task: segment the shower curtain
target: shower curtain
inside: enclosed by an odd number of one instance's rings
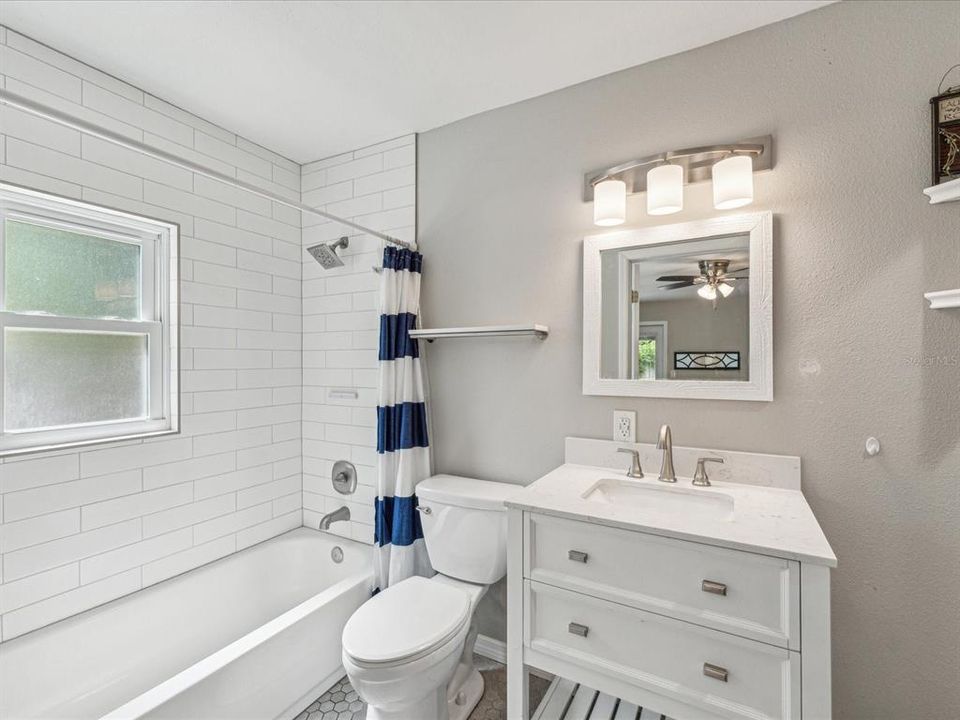
[[[379,391],[377,413],[378,482],[375,503],[375,559],[376,589],[381,590],[413,575],[430,576],[434,574],[427,555],[415,491],[416,485],[431,474],[424,383],[421,371],[418,342],[408,332],[416,326],[419,307],[422,254],[406,249],[386,247],[384,251],[380,287]]]

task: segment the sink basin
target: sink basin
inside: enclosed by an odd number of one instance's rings
[[[631,508],[646,514],[683,514],[687,516],[695,515],[717,520],[731,520],[734,509],[734,498],[727,494],[707,489],[651,484],[628,479],[605,478],[598,481],[581,496],[588,501]]]

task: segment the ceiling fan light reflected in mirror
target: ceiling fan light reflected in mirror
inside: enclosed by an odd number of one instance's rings
[[[735,284],[737,280],[746,279],[749,266],[745,266],[734,271],[729,268],[731,261],[726,259],[697,260],[699,275],[664,275],[656,278],[656,282],[664,282],[669,284],[659,286],[659,290],[670,291],[690,287],[699,286],[697,293],[700,297],[714,302],[715,308],[717,299],[729,297],[736,289]]]
[[[709,284],[704,284],[697,290],[697,294],[701,297],[708,300],[716,300],[717,296],[717,290],[714,286]]]

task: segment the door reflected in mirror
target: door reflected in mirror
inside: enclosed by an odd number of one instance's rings
[[[604,379],[637,380],[674,380],[747,381],[750,377],[750,306],[749,289],[750,237],[748,232],[734,235],[688,239],[678,242],[603,249],[600,253],[601,277],[601,340],[600,377]]]

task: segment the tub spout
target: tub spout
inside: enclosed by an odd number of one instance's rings
[[[346,505],[336,510],[323,516],[319,523],[319,530],[328,530],[332,523],[338,521],[345,521],[350,519],[350,510]]]

